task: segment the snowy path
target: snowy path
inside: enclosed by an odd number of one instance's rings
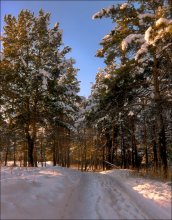
[[[64,219],[168,219],[168,215],[162,211],[158,211],[158,207],[148,201],[144,202],[146,201],[138,193],[131,191],[123,185],[123,183],[113,177],[108,176],[104,177],[103,175],[94,173],[94,174],[87,173],[83,173],[81,176],[80,181],[78,185],[71,193],[66,203],[64,212],[61,218]],[[153,212],[152,210],[156,210],[157,208],[157,212]],[[145,203],[148,202],[148,204]]]
[[[3,168],[1,172],[1,219],[152,219],[170,219],[170,213],[166,210],[156,204],[152,201],[143,197],[143,196],[135,191],[127,184],[128,178],[120,178],[119,173],[115,176],[108,175],[108,173],[105,175],[98,173],[82,173],[74,170],[58,167],[49,167],[45,168],[30,169],[20,168],[14,168],[11,173],[10,168]]]

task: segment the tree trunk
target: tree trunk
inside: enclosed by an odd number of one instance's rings
[[[157,60],[154,54],[154,65],[153,74],[154,92],[154,99],[156,107],[156,113],[158,128],[159,132],[158,133],[159,138],[158,139],[159,157],[160,157],[163,168],[164,176],[165,178],[167,175],[167,160],[166,143],[166,137],[164,124],[163,117],[163,111],[162,102],[161,104],[162,99],[160,94],[160,90],[159,79],[158,80],[159,75],[157,65]]]
[[[112,125],[112,146],[111,153],[111,157],[112,165],[114,163],[114,159],[115,145],[115,125],[113,120]]]
[[[7,143],[5,155],[5,166],[7,166],[8,158],[9,151],[9,147]]]
[[[102,163],[103,167],[103,172],[105,169],[105,146],[103,144],[103,152],[102,156],[103,164]]]
[[[28,153],[27,150],[28,152],[27,148],[27,144],[25,140],[24,142],[24,167],[27,167],[27,159]]]
[[[25,133],[28,144],[28,166],[29,166],[33,167],[34,165],[34,158],[33,156],[34,146],[36,138],[36,125],[37,111],[37,107],[38,97],[36,97],[34,101],[33,112],[32,118],[30,115],[31,114],[30,111],[30,101],[28,97],[26,100],[26,106],[29,117],[31,117],[33,121],[31,123],[31,119],[27,121],[25,129]],[[31,131],[32,135],[30,133]]]
[[[147,139],[147,131],[145,119],[144,117],[144,140],[145,152],[146,166],[146,172],[148,172],[148,152]]]
[[[131,134],[131,149],[132,147],[131,158],[132,168],[136,167],[135,166],[134,153],[134,147],[133,134]]]
[[[28,142],[28,166],[34,167],[34,162],[33,153],[34,145],[34,141],[30,136],[29,134],[27,138]]]
[[[168,170],[167,163],[167,159],[166,144],[166,138],[164,126],[163,126],[160,131],[159,134],[159,141],[160,151],[160,155],[163,167],[164,175],[165,178],[167,178],[167,168]]]
[[[133,139],[134,141],[134,154],[135,162],[135,166],[138,170],[139,168],[138,156],[138,152],[136,143],[135,134],[134,135]]]
[[[70,166],[70,143],[71,145],[70,141],[71,143],[70,134],[70,130],[67,137],[67,165],[68,169]]]
[[[53,146],[53,166],[56,166],[56,143],[54,139]]]
[[[46,158],[47,160],[46,155],[46,147],[44,147],[44,164],[46,168]],[[47,142],[46,145],[48,144]]]
[[[69,169],[70,165],[70,147],[68,143],[67,150],[67,166]]]
[[[56,153],[56,163],[59,164],[59,140],[57,140]]]
[[[34,153],[34,166],[37,167],[38,166],[37,163],[37,148],[35,146],[33,151]]]
[[[158,162],[157,149],[157,144],[155,140],[153,140],[153,153],[154,157],[153,155],[154,165],[154,169],[157,173],[158,166]]]
[[[132,142],[134,153],[134,167],[138,169],[139,169],[138,153],[138,151],[136,142],[135,131],[135,126],[133,121],[132,126],[132,140],[133,144]]]
[[[41,137],[40,150],[40,159],[41,165],[43,168],[43,138]]]
[[[14,164],[12,165],[16,166],[16,140],[14,144],[13,155],[13,160]]]
[[[124,129],[122,123],[121,124],[121,148],[122,158],[121,167],[125,169],[126,169],[126,149],[124,137]]]
[[[107,161],[110,163],[112,163],[111,153],[112,145],[112,139],[110,137],[109,133],[106,133],[106,141],[107,155]],[[108,163],[106,166],[107,169],[111,169],[111,167]]]

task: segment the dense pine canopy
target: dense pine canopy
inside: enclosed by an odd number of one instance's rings
[[[73,124],[75,117],[78,108],[76,104],[79,99],[77,94],[79,90],[79,83],[76,77],[77,71],[73,65],[76,62],[71,58],[67,60],[66,55],[71,50],[68,46],[64,46],[62,40],[62,32],[57,22],[51,30],[49,24],[50,15],[41,10],[39,12],[39,16],[35,17],[30,11],[22,10],[17,18],[10,15],[5,17],[6,24],[4,28],[4,34],[2,38],[3,44],[3,59],[1,62],[2,69],[0,78],[1,84],[1,115],[4,120],[4,125],[6,129],[2,131],[7,138],[9,136],[8,132],[12,133],[13,139],[9,138],[8,145],[3,137],[1,148],[7,152],[17,147],[17,152],[23,157],[22,153],[28,152],[28,163],[32,166],[36,163],[37,159],[33,157],[33,154],[37,155],[39,149],[39,154],[43,161],[43,148],[53,146],[56,144],[58,134],[62,133],[64,139],[70,139],[70,132],[74,129]],[[69,149],[64,149],[63,156],[69,153]],[[68,159],[64,162],[69,164]],[[56,160],[53,161],[56,165]],[[24,156],[27,158],[27,154]]]

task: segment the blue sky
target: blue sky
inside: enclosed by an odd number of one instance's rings
[[[75,67],[79,68],[80,70],[78,73],[78,80],[82,82],[80,84],[81,88],[80,95],[87,96],[90,94],[91,82],[95,82],[95,76],[97,71],[99,67],[103,68],[104,66],[103,59],[95,57],[96,51],[100,48],[99,43],[104,36],[115,26],[110,19],[103,19],[93,20],[91,19],[92,15],[104,7],[107,7],[113,4],[120,3],[123,1],[117,1],[99,0],[95,1],[91,0],[83,1],[84,0],[76,1],[53,1],[49,0],[45,1],[30,1],[32,0],[26,1],[9,1],[1,0],[1,29],[4,27],[3,18],[5,14],[11,14],[16,16],[23,9],[28,9],[35,12],[36,15],[41,7],[45,12],[50,12],[51,14],[50,26],[54,26],[54,23],[58,22],[60,23],[60,27],[63,31],[63,41],[66,46],[70,46],[72,49],[70,56],[74,58],[76,61]]]

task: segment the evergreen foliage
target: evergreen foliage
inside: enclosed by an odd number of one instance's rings
[[[103,38],[100,44],[103,47],[97,51],[97,57],[104,58],[104,62],[106,63],[106,67],[98,72],[96,78],[96,82],[92,89],[92,94],[90,98],[95,105],[89,112],[88,120],[94,122],[96,131],[98,130],[100,138],[105,139],[104,151],[106,151],[106,160],[124,168],[130,167],[139,169],[144,165],[147,170],[151,167],[161,174],[161,170],[166,177],[168,164],[171,159],[171,153],[172,149],[171,140],[171,117],[170,117],[172,106],[171,92],[172,90],[171,71],[172,59],[171,61],[172,41],[172,36],[171,27],[172,23],[171,16],[171,8],[170,1],[137,1],[131,0],[126,3],[115,5],[105,8],[93,15],[93,19],[100,19],[104,17],[111,18],[113,23],[115,23],[115,28]]]
[[[34,14],[27,10],[22,10],[16,18],[11,15],[5,16],[5,20],[4,33],[2,38],[3,46],[3,58],[1,61],[0,89],[1,87],[1,115],[10,143],[6,143],[6,148],[14,148],[14,141],[15,145],[14,155],[19,151],[24,161],[24,165],[28,161],[29,166],[36,165],[38,154],[43,159],[43,150],[48,145],[56,158],[56,153],[57,143],[59,140],[64,141],[66,135],[69,135],[66,145],[67,150],[63,150],[65,154],[69,154],[70,142],[70,132],[72,132],[74,118],[77,111],[76,103],[78,99],[79,83],[76,77],[77,71],[74,67],[74,60],[71,58],[67,60],[66,55],[72,50],[67,46],[63,46],[62,37],[62,32],[57,22],[53,28],[49,28],[50,14],[40,10],[37,18]],[[62,162],[69,165],[69,159],[62,153],[65,160]],[[7,155],[7,150],[3,153]],[[55,164],[57,159],[53,159]],[[61,138],[58,136],[61,132]],[[15,140],[12,139],[13,135]],[[24,151],[24,156],[22,155]]]

